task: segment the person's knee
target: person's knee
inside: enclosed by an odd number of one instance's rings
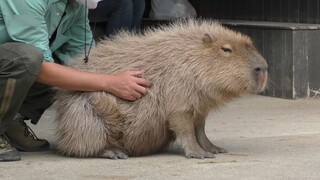
[[[114,12],[115,11],[121,8],[121,9],[125,8],[132,7],[132,0],[110,0],[106,1],[102,1],[100,3],[99,1],[98,8],[103,8],[99,10],[106,10],[107,8],[108,13]]]
[[[10,42],[1,45],[1,49],[6,55],[3,56],[4,59],[7,59],[7,61],[17,61],[13,64],[17,65],[16,70],[29,72],[32,75],[38,75],[40,71],[41,65],[43,61],[43,54],[39,49],[32,45],[24,43],[14,42]]]
[[[24,61],[25,66],[28,72],[34,75],[38,75],[40,71],[41,65],[43,61],[44,57],[43,58],[43,53],[36,47],[35,46],[23,43],[22,43],[18,45],[19,51]]]
[[[131,0],[134,6],[144,7],[145,5],[145,0]]]
[[[118,0],[117,3],[117,7],[119,8],[126,9],[130,8],[129,9],[133,8],[132,1],[133,0]]]

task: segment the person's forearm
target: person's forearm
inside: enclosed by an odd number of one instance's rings
[[[105,91],[123,99],[128,100],[136,100],[148,92],[146,88],[150,85],[148,81],[142,78],[144,72],[138,71],[130,71],[122,72],[114,74],[101,74],[81,71],[57,64],[53,63],[45,62],[42,65],[40,72],[38,76],[37,81],[38,82],[65,89],[73,90],[86,91]]]
[[[66,89],[74,90],[89,91],[106,91],[106,86],[101,82],[105,82],[103,81],[99,81],[99,79],[103,78],[107,81],[109,75],[105,74],[99,74],[87,72],[84,72],[54,63],[43,62],[40,73],[38,76],[37,81],[38,82],[49,85]]]

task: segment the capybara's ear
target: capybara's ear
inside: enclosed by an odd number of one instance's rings
[[[205,44],[209,44],[213,42],[215,39],[215,37],[211,37],[210,35],[206,33],[206,35],[205,33],[202,39],[202,40]]]

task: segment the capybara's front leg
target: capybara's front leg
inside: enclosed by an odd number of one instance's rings
[[[227,150],[223,148],[213,145],[206,135],[205,130],[205,118],[198,118],[195,124],[195,128],[196,136],[198,142],[202,148],[206,151],[208,151],[215,154],[220,153],[227,153]]]
[[[170,129],[174,131],[176,135],[178,141],[181,145],[185,152],[186,157],[189,158],[200,158],[198,159],[207,158],[214,158],[214,154],[210,152],[203,150],[197,141],[195,134],[195,128],[193,123],[192,118],[187,115],[183,115],[179,114],[179,116],[171,117],[173,118],[169,120],[170,128]]]

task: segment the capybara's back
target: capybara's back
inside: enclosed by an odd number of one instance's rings
[[[263,57],[258,53],[249,37],[230,30],[213,21],[199,20],[186,20],[146,31],[143,35],[135,35],[124,31],[110,40],[104,40],[93,49],[88,64],[79,59],[71,66],[81,70],[105,73],[114,73],[129,70],[143,70],[145,77],[153,84],[148,90],[148,94],[136,101],[125,101],[106,92],[85,92],[61,90],[58,92],[56,105],[58,112],[58,150],[67,156],[86,157],[127,158],[129,156],[139,156],[154,153],[161,150],[171,142],[177,139],[188,157],[200,158],[213,157],[214,153],[227,152],[223,148],[217,147],[210,142],[204,131],[205,120],[209,112],[244,93],[256,93],[264,90],[267,79],[267,64]]]

